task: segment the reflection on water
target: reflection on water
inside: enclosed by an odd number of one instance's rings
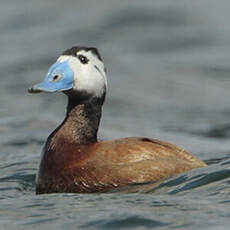
[[[230,53],[228,17],[229,2],[225,0],[214,2],[204,0],[187,3],[181,0],[171,1],[120,1],[109,2],[101,0],[96,3],[70,0],[64,1],[27,1],[23,0],[18,3],[10,1],[3,3],[0,9],[1,49],[0,66],[1,71],[0,110],[0,173],[0,224],[5,229],[29,229],[33,228],[50,229],[76,228],[91,229],[186,229],[218,229],[228,229],[229,211],[230,171],[229,112],[230,82],[229,73]],[[193,170],[158,183],[153,182],[142,185],[131,185],[121,190],[106,194],[58,194],[35,196],[35,178],[41,147],[49,134],[62,120],[65,112],[65,95],[52,95],[48,94],[33,96],[27,94],[27,88],[44,78],[49,66],[53,63],[58,55],[73,44],[97,46],[103,55],[108,72],[108,81],[109,85],[108,96],[104,109],[100,133],[101,139],[109,139],[127,136],[147,136],[162,139],[177,144],[202,159],[209,165],[205,168]]]

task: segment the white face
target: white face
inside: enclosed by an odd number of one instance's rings
[[[58,58],[58,61],[62,63],[63,62],[68,60],[69,65],[74,74],[74,79],[73,90],[80,91],[86,91],[86,92],[95,96],[100,97],[104,94],[107,84],[107,82],[105,70],[103,62],[95,55],[90,51],[81,50],[77,52],[77,56],[76,57],[67,55],[63,55]],[[87,63],[82,63],[80,60],[81,55],[88,59]]]

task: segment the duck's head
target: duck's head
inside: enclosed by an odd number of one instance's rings
[[[30,93],[49,92],[63,92],[69,95],[73,95],[86,98],[92,96],[99,97],[104,97],[106,90],[106,86],[107,84],[105,67],[101,57],[97,49],[93,47],[72,47],[64,52],[50,68],[45,78],[42,82],[35,85],[28,90]]]

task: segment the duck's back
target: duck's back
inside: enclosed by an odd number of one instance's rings
[[[139,183],[160,180],[167,177],[190,170],[194,168],[205,167],[204,163],[181,148],[175,145],[155,139],[143,138],[125,138],[112,141],[106,141],[100,142],[95,145],[95,151],[94,162],[106,170],[111,170],[108,181],[119,179],[121,181],[126,181],[127,179],[132,183]]]
[[[134,183],[143,183],[153,181],[158,181],[176,174],[191,170],[191,169],[206,166],[203,162],[188,153],[184,150],[172,144],[154,139],[142,138],[125,138],[116,140],[98,142],[79,147],[74,148],[74,146],[62,144],[62,148],[59,148],[59,156],[63,161],[58,163],[57,171],[55,174],[55,161],[59,159],[52,159],[52,175],[49,175],[51,166],[47,165],[49,158],[47,153],[41,164],[40,173],[37,188],[37,193],[62,192],[104,192],[114,188],[123,186]],[[62,153],[61,149],[65,150]]]

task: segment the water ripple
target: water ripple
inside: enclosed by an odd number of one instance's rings
[[[130,216],[126,218],[113,219],[111,220],[103,219],[99,220],[90,222],[86,224],[81,226],[83,228],[95,228],[95,227],[99,229],[131,229],[135,228],[142,227],[150,229],[157,227],[161,227],[168,226],[169,224],[144,217],[136,216]]]

